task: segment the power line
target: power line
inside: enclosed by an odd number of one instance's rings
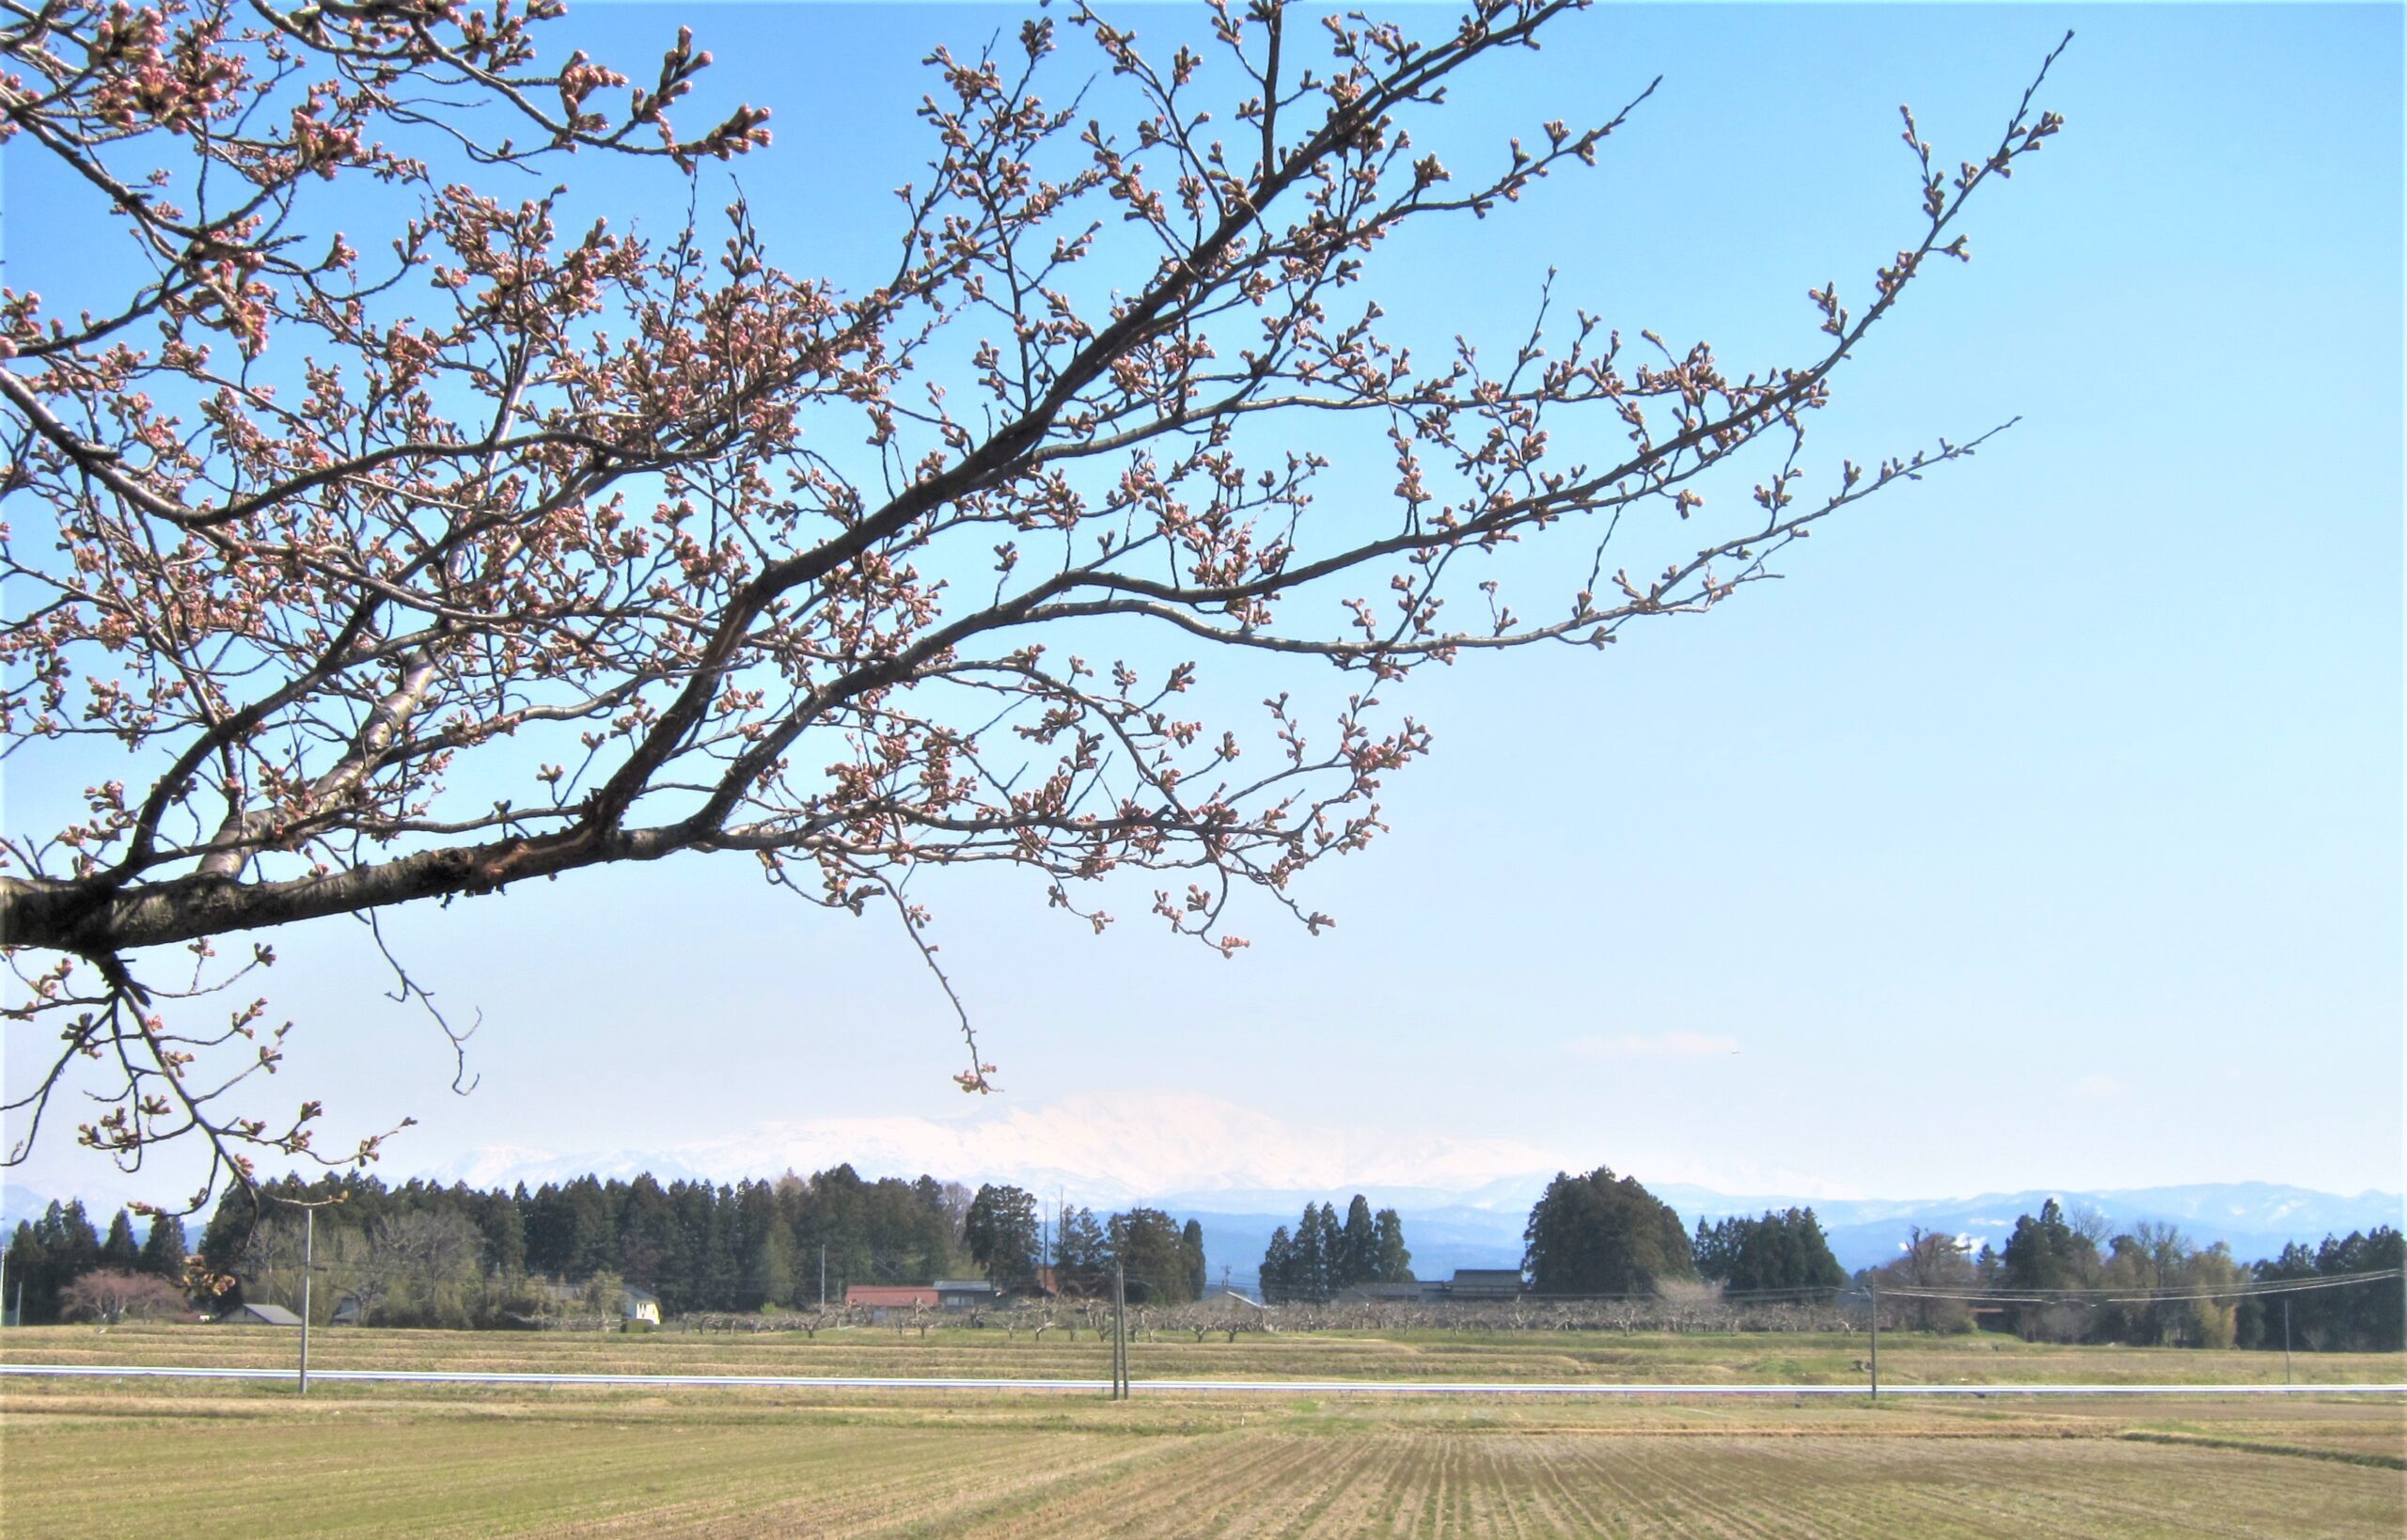
[[[2017,1289],[2013,1291],[1965,1291],[1883,1285],[1880,1292],[1890,1297],[2006,1304],[2069,1304],[2163,1303],[2287,1295],[2407,1277],[2402,1269],[2385,1269],[2351,1274],[2302,1279],[2276,1280],[2203,1288],[2130,1291],[2110,1286]]]

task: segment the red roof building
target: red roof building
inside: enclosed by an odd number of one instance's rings
[[[917,1307],[938,1308],[939,1300],[936,1289],[928,1285],[877,1285],[853,1284],[846,1288],[844,1301],[847,1308],[869,1309],[907,1309]]]

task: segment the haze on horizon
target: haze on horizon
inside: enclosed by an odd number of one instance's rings
[[[1512,1149],[1726,1191],[1911,1196],[2260,1180],[2345,1193],[2401,1187],[2401,13],[2395,8],[2033,8],[1607,9],[1566,28],[1521,78],[1465,82],[1447,134],[1500,144],[1532,102],[1585,109],[1667,76],[1592,179],[1559,184],[1493,222],[1473,285],[1445,253],[1401,254],[1395,293],[1494,335],[1523,320],[1550,264],[1560,299],[1753,361],[1811,331],[1808,283],[1864,281],[1912,212],[1895,106],[1909,100],[1941,152],[1978,144],[2068,25],[2080,33],[2048,92],[2068,131],[1976,213],[1971,267],[1936,275],[1845,375],[1808,448],[1817,469],[2023,420],[1975,459],[1837,520],[1731,605],[1597,653],[1544,649],[1419,676],[1408,695],[1438,747],[1391,786],[1388,838],[1304,879],[1338,928],[1315,939],[1255,904],[1235,962],[1172,943],[1124,892],[1104,937],[1046,911],[1041,885],[1008,872],[933,872],[923,901],[1004,1093],[965,1101],[946,1002],[889,924],[836,918],[766,891],[747,859],[672,860],[389,917],[386,935],[448,1009],[485,1023],[469,1048],[474,1094],[450,1096],[450,1049],[416,1013],[392,1005],[364,934],[334,920],[276,935],[275,1014],[298,1020],[285,1076],[334,1108],[325,1144],[415,1115],[379,1171],[396,1182],[501,1145],[569,1153],[669,1149],[839,1118],[974,1127],[1188,1097],[1231,1108],[1218,1135],[1315,1178],[1364,1131],[1384,1150]],[[720,62],[708,89],[774,106],[779,144],[743,175],[780,259],[807,274],[887,237],[887,190],[911,175],[920,58],[936,39],[983,39],[1001,9],[714,7],[697,27]],[[122,1178],[55,1127],[12,1185],[180,1200],[192,1180],[172,1159]],[[676,16],[635,3],[577,12],[598,57],[638,55]],[[76,258],[74,232],[10,222],[9,283],[37,291]],[[5,817],[50,828],[85,780],[10,776]],[[798,29],[848,67],[805,86],[784,63]]]

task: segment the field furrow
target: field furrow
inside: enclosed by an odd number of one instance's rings
[[[1151,1391],[1125,1403],[1079,1391],[925,1392],[814,1388],[432,1387],[322,1383],[303,1401],[287,1382],[0,1379],[0,1524],[10,1540],[92,1534],[106,1496],[165,1478],[212,1533],[273,1536],[955,1536],[1504,1537],[1696,1535],[1720,1540],[1876,1540],[1885,1537],[2398,1536],[2407,1530],[2407,1410],[2396,1396],[1997,1400],[1935,1403],[1846,1398],[1645,1402],[1522,1396],[1237,1395]],[[993,1374],[1000,1364],[1090,1368],[1067,1353],[1003,1340],[857,1344],[332,1332],[325,1361],[462,1368],[504,1362],[560,1372],[823,1373],[839,1364]],[[1644,1357],[1648,1344],[1359,1340],[1219,1344],[1207,1359],[1235,1378],[1303,1374],[1561,1378],[1567,1363]],[[5,1334],[11,1359],[275,1362],[291,1338],[161,1328],[117,1333],[30,1328]],[[1721,1341],[1719,1365],[1697,1362],[1714,1345],[1688,1340],[1627,1368],[1653,1378],[1706,1379],[1811,1369],[1811,1344]],[[1994,1356],[2043,1378],[2104,1371],[2140,1379],[2183,1375],[2183,1355],[2014,1347]],[[2370,1356],[2318,1374],[2399,1380],[2400,1363]],[[1148,1344],[1148,1355],[1191,1364],[1172,1344]],[[1980,1344],[1930,1346],[1971,1361]]]

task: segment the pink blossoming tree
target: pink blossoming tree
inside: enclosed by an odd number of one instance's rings
[[[1298,16],[1278,0],[1213,0],[1197,45],[1149,55],[1120,20],[1082,5],[978,55],[932,54],[925,173],[903,189],[890,268],[857,291],[780,269],[743,202],[666,236],[556,225],[559,196],[521,197],[496,171],[600,154],[653,158],[682,209],[687,178],[768,146],[767,113],[743,106],[690,137],[677,123],[709,58],[682,32],[653,73],[537,52],[563,8],[451,0],[39,0],[0,15],[0,138],[68,174],[59,206],[12,212],[132,245],[132,278],[67,307],[0,291],[0,471],[9,501],[0,739],[20,777],[110,762],[68,826],[0,840],[0,936],[22,982],[10,1029],[55,1037],[50,1073],[13,1091],[21,1155],[64,1086],[101,1098],[77,1137],[130,1164],[160,1139],[197,1137],[242,1181],[260,1151],[360,1160],[379,1142],[314,1149],[318,1102],[270,1117],[258,1077],[280,1053],[264,999],[205,1000],[274,960],[261,932],[689,851],[743,853],[776,885],[832,909],[889,911],[929,950],[901,877],[920,866],[1003,861],[1100,930],[1099,882],[1135,870],[1160,922],[1227,951],[1230,899],[1250,891],[1317,929],[1296,879],[1380,831],[1379,787],[1430,742],[1391,701],[1419,667],[1543,641],[1602,646],[1630,624],[1714,606],[1820,520],[1980,441],[1806,476],[1801,440],[1839,367],[1941,256],[1963,257],[1965,203],[2059,128],[2026,94],[1998,140],[1951,167],[1905,126],[1921,189],[1904,244],[1856,295],[1814,288],[1818,347],[1783,366],[1734,372],[1707,347],[1622,335],[1583,312],[1427,358],[1400,342],[1377,300],[1382,244],[1408,227],[1480,222],[1599,155],[1621,121],[1539,121],[1477,168],[1448,168],[1410,136],[1455,84],[1536,44],[1577,0],[1482,0],[1427,38],[1361,17]],[[1211,661],[1250,652],[1295,677],[1252,711],[1198,707]],[[372,182],[394,216],[386,228],[337,230],[335,194]],[[1643,531],[1673,558],[1631,571],[1621,552]],[[1382,490],[1329,496],[1333,460]],[[964,1088],[989,1088],[973,1036]],[[1119,121],[1081,109],[1091,78]]]

